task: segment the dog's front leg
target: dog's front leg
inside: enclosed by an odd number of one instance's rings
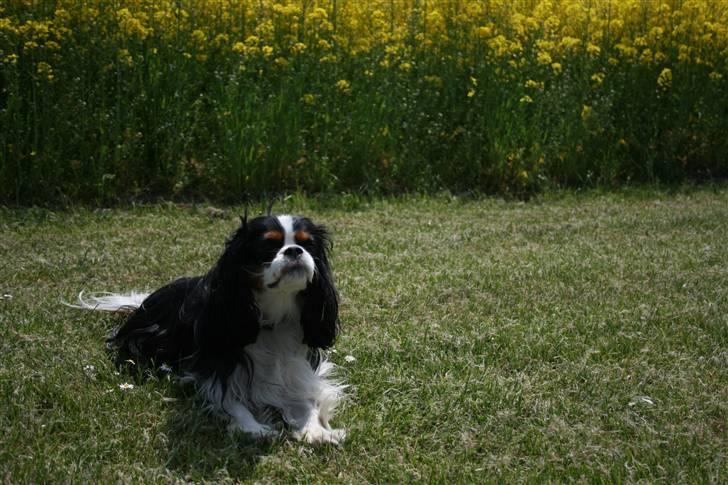
[[[322,418],[319,406],[313,401],[308,401],[295,404],[284,410],[284,417],[289,424],[293,427],[293,435],[296,439],[313,444],[325,443],[340,444],[345,440],[346,434],[345,430],[341,429],[332,429],[328,426],[328,422]]]
[[[274,437],[277,433],[274,429],[267,425],[260,423],[256,419],[246,406],[239,402],[231,400],[225,404],[225,408],[231,419],[228,429],[232,432],[241,431],[252,435],[256,438]]]

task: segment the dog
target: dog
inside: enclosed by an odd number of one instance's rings
[[[239,227],[226,242],[223,253],[209,272],[202,276],[180,278],[152,293],[102,294],[86,297],[81,292],[77,308],[131,313],[126,322],[109,337],[109,346],[118,352],[119,359],[174,370],[183,382],[193,382],[211,412],[228,420],[230,431],[241,431],[256,437],[271,437],[278,434],[277,424],[287,425],[296,439],[311,443],[341,444],[347,435],[344,429],[332,429],[330,421],[346,387],[331,378],[334,365],[326,359],[325,351],[333,345],[339,331],[338,295],[331,274],[328,256],[332,245],[327,229],[305,217],[285,215],[267,215],[248,220],[247,212]]]

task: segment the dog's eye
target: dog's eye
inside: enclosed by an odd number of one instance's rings
[[[295,233],[295,238],[298,243],[301,244],[308,242],[311,240],[311,236],[308,232],[301,230],[300,230]]]
[[[283,233],[279,231],[269,231],[264,233],[263,235],[263,239],[267,241],[279,242],[283,241],[284,237]]]

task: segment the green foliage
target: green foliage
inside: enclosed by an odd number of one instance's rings
[[[29,204],[62,201],[108,202],[155,197],[235,200],[294,190],[393,193],[439,189],[525,195],[556,187],[614,186],[627,182],[679,182],[728,176],[728,110],[726,2],[691,2],[670,7],[662,2],[596,2],[590,7],[567,2],[515,2],[512,13],[498,2],[273,2],[229,4],[204,1],[146,3],[127,0],[118,4],[12,0],[0,12],[0,201]]]

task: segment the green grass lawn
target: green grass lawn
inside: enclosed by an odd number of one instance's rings
[[[117,317],[63,307],[80,291],[153,289],[178,276],[205,272],[220,252],[224,239],[236,226],[239,207],[224,208],[224,217],[213,217],[205,207],[165,205],[93,211],[82,209],[58,212],[36,209],[0,209],[0,482],[131,481],[393,482],[423,480],[430,482],[531,481],[665,481],[726,482],[728,472],[728,188],[683,191],[677,194],[634,192],[604,195],[562,195],[528,203],[463,199],[446,196],[367,201],[343,197],[331,201],[294,197],[274,208],[279,212],[304,213],[332,228],[335,240],[333,263],[340,292],[343,333],[331,357],[350,386],[349,399],[333,423],[350,431],[343,447],[310,447],[285,437],[265,444],[227,433],[223,424],[203,413],[193,393],[159,377],[139,381],[116,369],[104,346],[104,335],[121,321]]]

